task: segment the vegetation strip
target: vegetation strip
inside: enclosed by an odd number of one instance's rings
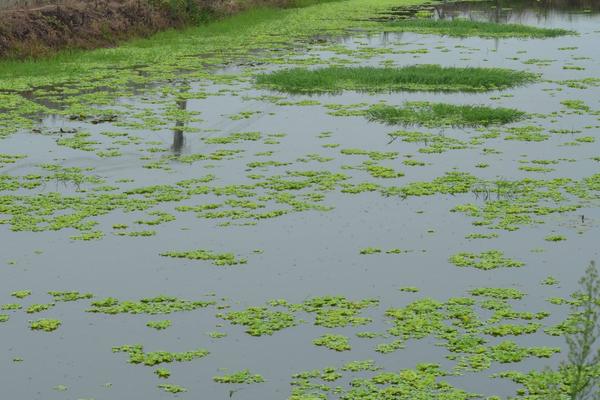
[[[366,113],[367,118],[372,121],[382,122],[391,125],[421,125],[431,127],[453,126],[458,127],[474,127],[506,124],[520,120],[527,116],[524,112],[509,108],[497,108],[480,105],[459,105],[440,103],[418,102],[406,102],[402,107],[396,107],[385,105],[374,105]]]
[[[489,38],[505,38],[509,37],[530,38],[552,38],[560,36],[577,34],[574,31],[555,28],[545,28],[516,24],[504,24],[500,23],[476,21],[463,19],[443,20],[438,20],[423,18],[415,18],[389,22],[385,22],[385,29],[389,31],[411,32],[420,33],[462,37],[475,36]]]
[[[537,78],[535,74],[500,68],[479,68],[471,67],[465,68],[423,64],[397,68],[359,67],[329,67],[316,69],[294,68],[258,75],[256,79],[257,84],[285,92],[296,93],[334,92],[345,90],[358,90],[374,92],[379,91],[460,91],[475,92],[504,89],[525,84],[533,81]]]

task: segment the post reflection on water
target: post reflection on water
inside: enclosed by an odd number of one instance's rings
[[[173,131],[173,139],[171,147],[173,154],[177,156],[181,155],[185,142],[184,130],[186,126],[186,122],[184,118],[180,117],[176,119],[175,125]],[[187,100],[178,100],[176,103],[178,111],[187,111]]]

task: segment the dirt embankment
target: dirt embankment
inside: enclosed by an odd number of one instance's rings
[[[113,46],[120,41],[133,37],[146,36],[164,29],[182,26],[238,12],[250,7],[264,5],[285,6],[291,0],[97,0],[63,0],[54,5],[6,10],[0,10],[0,58],[23,58],[47,56],[63,49],[72,48],[86,49]]]

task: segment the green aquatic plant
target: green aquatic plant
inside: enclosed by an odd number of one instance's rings
[[[369,298],[357,301],[353,301],[341,296],[323,296],[305,300],[302,304],[287,305],[291,311],[297,311],[301,310],[315,315],[314,324],[320,326],[328,328],[340,328],[348,326],[358,326],[367,324],[371,322],[370,318],[358,316],[363,309],[377,306],[380,302],[376,299]]]
[[[216,253],[209,250],[199,249],[198,250],[188,251],[171,251],[159,254],[162,256],[176,258],[185,258],[191,260],[201,260],[212,261],[213,264],[219,266],[232,265],[245,264],[248,260],[240,258],[236,258],[233,253]]]
[[[293,93],[335,92],[345,90],[388,91],[482,91],[502,89],[521,85],[536,80],[537,76],[531,73],[499,68],[476,68],[444,67],[437,65],[429,65],[421,64],[396,68],[360,67],[342,67],[334,66],[316,69],[294,68],[258,75],[255,82],[259,85],[282,91]]]
[[[242,325],[246,327],[246,333],[255,336],[271,335],[277,331],[294,326],[298,323],[292,314],[282,311],[273,311],[269,310],[265,307],[251,307],[243,311],[236,311],[220,315],[219,316],[235,325]]]
[[[447,135],[441,134],[435,134],[423,132],[409,131],[396,131],[389,134],[392,142],[398,138],[402,138],[402,141],[409,143],[420,143],[424,147],[420,147],[418,151],[425,154],[439,154],[451,150],[455,150],[464,149],[468,147],[467,143]]]
[[[337,398],[346,399],[356,399],[360,398],[379,399],[394,397],[403,399],[460,400],[476,399],[482,396],[459,389],[442,380],[451,373],[445,371],[437,364],[418,364],[415,369],[405,369],[398,371],[383,371],[352,379],[352,374],[363,371],[376,371],[381,368],[374,365],[372,361],[355,361],[339,369],[331,368],[300,373],[293,376],[291,400],[305,400],[329,398],[329,393],[334,392]],[[336,381],[342,377],[350,379],[344,379],[345,384]],[[335,382],[335,388],[326,384],[330,382]]]
[[[262,136],[260,132],[240,132],[238,133],[232,133],[227,136],[221,137],[214,137],[204,138],[203,141],[208,144],[226,144],[237,143],[243,141],[255,141],[260,140]]]
[[[30,321],[30,330],[41,330],[46,332],[50,332],[54,331],[60,327],[62,323],[60,320],[52,319],[46,319],[42,318],[44,319],[39,319],[34,321]]]
[[[91,308],[87,312],[109,314],[169,314],[174,312],[189,311],[208,307],[217,303],[214,301],[189,301],[170,296],[159,296],[152,298],[144,298],[139,301],[120,301],[115,298],[108,298],[96,301],[91,303]]]
[[[171,374],[170,370],[169,370],[165,368],[159,368],[153,372],[160,378],[165,379],[169,378]]]
[[[213,380],[218,383],[227,384],[248,384],[261,383],[265,382],[264,378],[260,375],[256,374],[253,374],[247,369],[234,373],[226,375],[213,377]]]
[[[322,346],[332,350],[338,351],[338,352],[351,350],[351,346],[350,346],[348,337],[341,335],[327,334],[313,340],[313,343],[318,346]]]
[[[200,358],[206,357],[209,353],[207,350],[202,348],[191,351],[176,353],[161,351],[151,352],[145,353],[142,345],[137,344],[135,345],[127,345],[115,347],[112,348],[113,353],[123,352],[129,354],[129,362],[133,364],[142,364],[148,366],[155,366],[163,363],[182,362],[188,362]]]
[[[548,276],[548,277],[544,279],[541,283],[541,284],[550,286],[557,285],[560,283],[557,279],[552,276]]]
[[[416,293],[420,291],[420,289],[416,287],[402,287],[397,290],[399,290],[403,292]]]
[[[2,304],[4,305],[0,306],[0,310],[18,310],[22,309],[22,305],[15,303],[9,303],[7,304]]]
[[[94,297],[92,293],[81,293],[77,291],[63,291],[65,292],[57,291],[51,291],[47,293],[52,296],[54,301],[67,302],[76,301],[84,299],[90,299]]]
[[[377,254],[382,252],[382,250],[378,248],[370,247],[366,247],[368,248],[364,248],[359,251],[359,254],[364,255]]]
[[[449,261],[453,264],[459,267],[471,267],[483,270],[489,270],[504,267],[521,267],[526,264],[523,262],[504,257],[504,254],[498,250],[489,250],[478,254],[465,252],[458,253],[450,257]]]
[[[403,106],[397,107],[386,105],[376,105],[369,108],[366,115],[369,120],[394,125],[421,125],[431,127],[453,126],[460,127],[473,127],[505,124],[518,121],[525,118],[526,114],[519,110],[508,108],[496,108],[479,105],[457,105],[441,103],[417,102],[406,102]]]
[[[495,233],[483,234],[485,233],[470,233],[472,234],[468,234],[464,237],[467,239],[490,239],[497,238],[499,235]]]
[[[19,291],[15,291],[11,293],[11,296],[21,299],[25,298],[31,295],[32,292],[28,290],[21,290]]]
[[[531,38],[552,38],[560,36],[576,34],[574,31],[556,28],[546,28],[515,24],[496,23],[463,19],[458,18],[438,20],[418,18],[384,22],[385,29],[391,31],[412,32],[424,34],[430,34],[461,37],[465,37],[474,36],[488,38],[504,38],[508,37]]]
[[[165,391],[166,392],[175,394],[180,393],[187,392],[187,389],[181,386],[172,384],[159,384],[157,387]]]
[[[169,320],[163,320],[161,321],[150,321],[146,323],[146,326],[153,328],[157,330],[162,330],[166,329],[172,325],[172,322]]]
[[[397,350],[405,348],[404,342],[401,340],[396,340],[389,343],[383,343],[379,344],[375,347],[375,351],[380,353],[385,354],[391,353]]]
[[[54,303],[50,303],[46,304],[33,304],[29,306],[26,310],[26,312],[30,314],[45,311],[49,309],[55,305]]]

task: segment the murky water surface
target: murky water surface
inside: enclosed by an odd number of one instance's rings
[[[216,300],[236,311],[280,298],[296,304],[315,296],[338,295],[352,299],[377,298],[381,304],[360,314],[373,319],[371,325],[330,329],[307,323],[257,338],[217,317],[216,307],[166,315],[110,315],[86,313],[90,300],[58,304],[44,313],[10,312],[10,321],[1,324],[0,386],[5,399],[160,399],[174,396],[155,388],[160,382],[151,368],[127,363],[128,355],[110,351],[115,346],[140,343],[147,349],[178,352],[206,347],[211,355],[196,361],[168,364],[173,382],[187,388],[181,399],[283,399],[289,397],[291,375],[302,371],[340,365],[353,360],[373,359],[391,372],[427,361],[453,367],[435,338],[408,341],[405,348],[387,355],[374,352],[374,346],[392,338],[361,339],[354,333],[366,331],[384,332],[390,325],[383,312],[390,307],[401,307],[418,298],[431,297],[444,301],[478,287],[515,287],[528,294],[516,309],[551,312],[545,327],[563,321],[567,309],[547,303],[547,297],[568,297],[591,259],[599,259],[600,207],[592,201],[571,212],[542,215],[539,222],[511,231],[486,229],[472,224],[476,219],[450,209],[464,203],[484,204],[484,196],[471,193],[404,198],[372,192],[349,194],[337,189],[324,192],[323,206],[333,207],[331,211],[307,210],[267,219],[206,219],[174,208],[224,201],[214,194],[201,194],[176,202],[161,202],[154,208],[176,215],[176,220],[153,226],[136,226],[134,220],[154,218],[143,211],[123,212],[118,210],[96,217],[95,229],[108,233],[101,240],[77,241],[70,239],[78,231],[12,232],[9,225],[0,225],[1,304],[17,302],[26,305],[51,302],[48,290],[76,290],[127,301],[167,294],[190,300]],[[2,153],[28,156],[0,169],[2,175],[40,174],[40,164],[52,163],[67,167],[94,168],[84,174],[104,179],[101,185],[52,179],[34,190],[76,196],[103,185],[118,185],[120,191],[152,185],[167,185],[212,174],[215,187],[254,183],[247,175],[285,175],[287,171],[328,171],[347,174],[351,183],[371,182],[391,186],[431,180],[453,170],[467,172],[486,180],[550,179],[564,177],[579,181],[598,172],[600,88],[592,83],[570,87],[561,81],[600,77],[600,3],[596,2],[516,2],[434,4],[434,19],[464,18],[572,29],[580,34],[548,40],[455,38],[405,33],[350,37],[318,44],[296,58],[330,63],[400,66],[421,63],[461,66],[497,66],[541,73],[542,81],[507,91],[472,94],[409,92],[374,94],[350,92],[318,96],[289,95],[257,89],[249,78],[216,84],[179,81],[169,86],[188,98],[177,101],[161,94],[161,88],[142,89],[138,97],[120,99],[119,104],[131,117],[146,110],[146,115],[198,111],[199,122],[175,117],[167,126],[119,126],[118,120],[93,123],[46,116],[38,132],[22,132],[1,141]],[[327,104],[379,103],[400,104],[405,101],[429,101],[514,107],[532,114],[530,118],[513,126],[539,126],[548,137],[541,141],[506,140],[507,133],[472,143],[473,138],[490,130],[407,128],[461,140],[465,148],[430,154],[418,151],[428,144],[392,140],[388,134],[400,128],[367,121],[363,116],[333,116]],[[504,380],[489,380],[491,373],[514,368],[524,371],[558,363],[563,355],[547,359],[530,358],[516,365],[494,364],[485,372],[445,379],[467,391],[504,396],[514,395],[516,386]],[[453,266],[447,259],[457,252],[480,252],[500,248],[506,256],[525,262],[525,267],[484,271]],[[343,154],[339,150],[352,148],[397,153],[399,157],[377,162],[406,174],[396,179],[376,179],[363,170],[343,168],[359,165],[369,157]],[[208,262],[160,257],[160,252],[205,249],[247,258],[247,264],[219,267]],[[213,382],[212,377],[246,369],[265,377],[266,383],[251,385],[224,385]],[[353,351],[339,353],[313,345],[312,340],[327,332],[349,336]],[[540,332],[513,339],[523,346],[565,346],[562,339]],[[91,133],[93,152],[59,145],[75,131]],[[211,145],[205,139],[223,137],[235,132],[261,132],[260,140]],[[52,334],[28,330],[28,321],[40,317],[60,319],[63,325]],[[181,162],[185,157],[224,149],[239,151],[221,159]],[[257,73],[282,67],[269,64],[229,68],[220,74]],[[114,224],[128,224],[131,230],[155,230],[154,237],[117,236]],[[557,160],[546,173],[519,169],[532,160]],[[404,254],[359,254],[366,247],[410,250]],[[173,326],[160,332],[145,326],[149,320],[171,319]],[[495,239],[468,240],[467,233],[499,233]],[[566,107],[564,101],[579,100],[589,107],[584,112]],[[32,296],[20,301],[10,295],[11,291],[29,289]],[[248,166],[253,162],[271,160],[288,163],[282,166]],[[561,282],[558,286],[539,285],[550,274]],[[119,150],[119,157],[99,157],[95,152]],[[215,340],[206,333],[213,331],[227,332],[227,337]],[[261,213],[284,208],[271,200]],[[547,235],[563,235],[567,241],[545,242]],[[402,293],[399,287],[418,286],[420,293]],[[425,162],[422,166],[405,166],[406,158]],[[311,153],[331,159],[324,162],[307,159]],[[123,137],[105,132],[126,132]],[[505,338],[490,338],[492,344]],[[596,140],[576,141],[589,136]]]

